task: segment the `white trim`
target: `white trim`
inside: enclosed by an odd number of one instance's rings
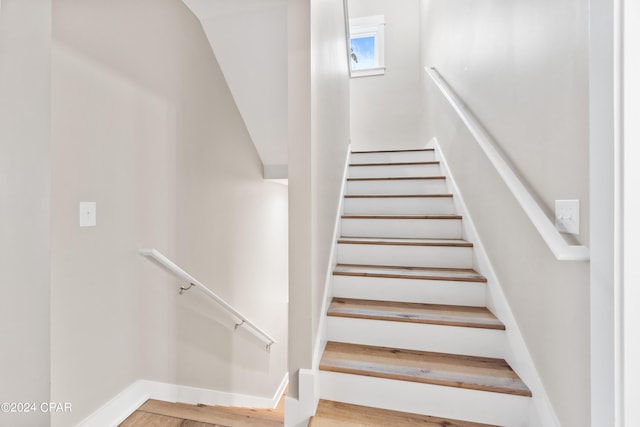
[[[350,77],[364,77],[378,75],[384,75],[385,71],[385,28],[384,15],[375,15],[366,17],[354,18],[349,20],[349,47],[351,46],[351,40],[359,38],[370,37],[374,36],[374,66],[369,68],[353,69],[351,65],[351,53],[349,48],[349,61]]]
[[[637,190],[637,184],[640,180],[640,171],[637,166],[640,155],[640,124],[637,119],[640,113],[640,53],[636,46],[640,36],[640,4],[636,1],[624,0],[623,5],[623,32],[622,36],[623,56],[622,70],[623,116],[622,130],[623,191],[622,258],[622,309],[620,314],[622,326],[621,352],[622,354],[621,409],[624,426],[640,426],[639,388],[640,384],[640,341],[637,337],[640,329],[640,286],[640,267],[637,262],[638,258],[637,242],[640,237],[640,197]]]
[[[442,168],[442,174],[446,176],[450,191],[453,195],[456,211],[463,216],[463,233],[464,239],[473,243],[474,247],[474,267],[487,278],[487,305],[506,326],[507,343],[505,351],[505,359],[529,387],[533,394],[529,427],[559,427],[560,425],[534,364],[501,286],[497,276],[475,227],[473,220],[462,197],[455,180],[451,173],[446,160],[443,156],[441,148],[435,137],[428,144],[435,149],[436,157]]]
[[[78,427],[114,427],[122,422],[149,399],[153,399],[171,402],[180,402],[190,404],[218,405],[255,408],[276,408],[288,384],[288,372],[284,376],[273,397],[269,398],[232,393],[146,380],[140,380],[136,381],[78,424]]]
[[[562,261],[589,261],[589,249],[584,245],[569,245],[560,233],[507,162],[501,155],[496,147],[496,143],[473,114],[434,68],[425,67],[425,70],[452,107],[484,152],[494,167],[523,209],[556,258]]]
[[[285,397],[285,404],[284,427],[308,427],[309,419],[315,414],[319,399],[318,370],[299,369],[299,400],[288,396]]]
[[[354,18],[349,19],[349,24],[351,28],[351,26],[364,27],[376,27],[379,25],[385,25],[385,19],[384,15],[374,15],[370,16]]]
[[[620,210],[621,193],[620,182],[621,170],[620,143],[618,126],[620,122],[620,71],[619,67],[620,43],[620,12],[621,0],[589,0],[589,34],[588,69],[589,83],[589,204],[590,228],[589,235],[591,254],[589,287],[590,309],[590,417],[592,426],[623,427],[619,406],[622,400],[620,346],[620,298],[621,284],[619,268],[621,261],[620,246],[620,229],[622,220]]]
[[[386,67],[376,67],[372,68],[362,69],[356,70],[352,70],[351,73],[351,78],[367,77],[371,76],[380,75],[384,75],[385,73]]]
[[[327,267],[326,278],[323,295],[323,302],[316,340],[313,353],[312,368],[317,371],[327,339],[326,337],[327,321],[327,313],[333,294],[333,272],[337,263],[337,241],[341,234],[341,220],[344,210],[344,198],[351,154],[351,144],[349,144],[343,171],[342,186],[339,198],[339,203],[336,214],[335,219],[333,235],[333,243],[331,248],[329,265]]]

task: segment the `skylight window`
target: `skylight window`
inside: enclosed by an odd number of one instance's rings
[[[384,60],[384,16],[382,15],[368,17],[349,19],[350,39],[350,63],[351,77],[360,77],[378,75],[383,75],[385,71]]]

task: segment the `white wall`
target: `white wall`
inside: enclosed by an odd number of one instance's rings
[[[50,366],[49,294],[50,214],[50,155],[51,151],[50,122],[51,117],[50,92],[51,0],[22,1],[18,0],[3,0],[0,22],[0,219],[0,326],[1,345],[0,356],[0,402],[38,402],[35,413],[0,414],[0,425],[43,427],[49,423],[49,414],[38,411],[40,402],[50,402],[49,382]]]
[[[175,141],[171,122],[175,113],[167,102],[105,66],[58,43],[54,49],[53,133],[54,141],[52,195],[52,397],[74,403],[73,415],[55,416],[55,425],[68,425],[71,420],[78,421],[138,378],[154,378],[159,381],[174,382],[175,344],[174,329],[176,303],[171,280],[158,269],[145,262],[137,252],[138,247],[147,245],[175,253],[175,168],[172,163]],[[83,228],[78,227],[78,204],[80,200],[97,202],[97,227]]]
[[[134,381],[143,379],[271,398],[286,374],[287,328],[287,188],[262,180],[262,165],[200,24],[180,0],[85,1],[60,0],[54,6],[53,134],[52,257],[52,400],[73,401],[73,414],[54,418],[54,425],[66,426],[77,423]],[[232,322],[194,290],[179,299],[176,294],[179,282],[137,254],[139,247],[156,247],[279,340],[268,353],[261,342],[245,331],[234,333]],[[98,223],[96,228],[78,228],[77,205],[80,200],[97,201]]]
[[[289,336],[289,370],[292,380],[289,396],[298,398],[297,374],[300,368],[311,369],[315,341],[321,314],[322,298],[329,271],[330,256],[344,164],[347,155],[349,119],[348,79],[343,0],[290,0],[288,13],[289,45],[289,228],[290,235]]]
[[[200,20],[246,126],[265,168],[265,178],[287,178],[287,15],[286,0],[246,0],[231,2],[224,0],[183,0]]]
[[[589,148],[587,36],[588,12],[586,3],[574,1],[541,1],[519,0],[508,4],[495,1],[470,1],[448,2],[421,0],[421,66],[435,66],[500,145],[505,155],[551,215],[555,199],[579,199],[581,203],[581,233],[576,240],[589,246]],[[427,114],[425,118],[425,139],[434,136],[438,138],[496,272],[553,406],[563,427],[589,425],[589,263],[560,262],[555,259],[466,130],[424,75]]]
[[[351,141],[354,150],[383,149],[422,148],[425,144],[420,140],[421,95],[418,89],[420,84],[419,49],[419,0],[349,0],[349,19],[368,16],[385,15],[385,74],[381,76],[354,78],[350,80]]]

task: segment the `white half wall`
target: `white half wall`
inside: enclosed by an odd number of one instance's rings
[[[290,399],[299,399],[298,374],[301,369],[312,369],[314,346],[319,329],[325,286],[331,260],[331,249],[334,243],[333,234],[342,186],[343,171],[349,143],[348,67],[346,50],[344,5],[342,0],[289,0],[288,7],[289,57],[289,234],[290,238],[289,311],[289,369],[291,381],[289,395]]]

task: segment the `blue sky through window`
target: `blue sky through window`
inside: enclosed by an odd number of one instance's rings
[[[368,36],[370,37],[351,38],[351,46],[352,52],[357,57],[357,63],[352,54],[351,59],[352,70],[361,69],[372,68],[376,66],[374,57],[375,41],[375,36]]]

